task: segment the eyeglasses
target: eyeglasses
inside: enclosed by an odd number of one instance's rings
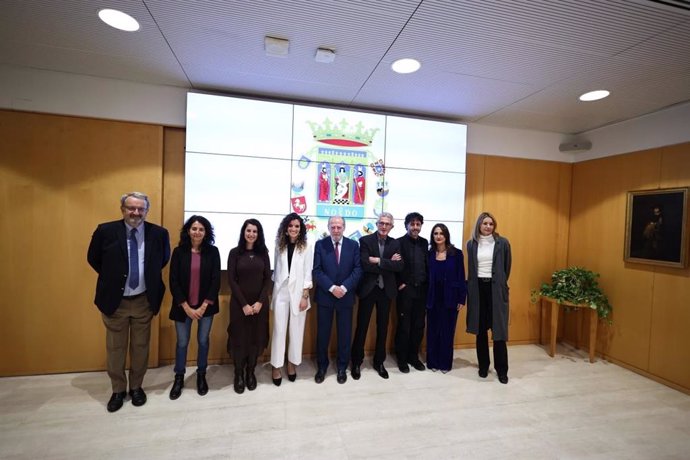
[[[123,206],[123,208],[130,212],[134,212],[137,211],[142,214],[146,212],[147,210],[148,209],[143,207],[127,206]]]
[[[379,221],[378,223],[377,221],[377,225],[380,226],[385,227],[392,226],[392,224],[387,222],[383,222]]]

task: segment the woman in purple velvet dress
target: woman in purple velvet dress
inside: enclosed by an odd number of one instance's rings
[[[439,370],[446,374],[452,368],[454,348],[454,341],[458,312],[464,307],[466,295],[464,260],[462,251],[451,244],[449,231],[446,225],[439,223],[432,228],[430,240],[429,261],[429,287],[427,297],[427,367],[434,371]]]

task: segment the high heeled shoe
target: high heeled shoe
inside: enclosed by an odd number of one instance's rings
[[[272,380],[274,385],[276,386],[280,386],[282,382],[282,374],[280,374],[280,370],[274,367],[272,371]],[[274,377],[276,371],[278,372],[279,376],[278,378]]]
[[[290,363],[288,363],[287,372],[288,380],[292,382],[294,382],[295,381],[297,376],[296,371],[296,367],[294,364]],[[290,369],[291,366],[295,372],[291,374],[289,371]]]

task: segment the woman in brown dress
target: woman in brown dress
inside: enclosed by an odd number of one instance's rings
[[[234,391],[239,394],[244,392],[245,387],[250,391],[256,388],[255,368],[259,357],[268,344],[269,338],[268,292],[271,282],[271,272],[269,256],[265,243],[263,228],[257,219],[248,219],[243,224],[239,239],[238,246],[232,249],[229,254],[227,268],[231,296],[230,305],[230,323],[228,329],[228,352],[232,355],[235,366]]]

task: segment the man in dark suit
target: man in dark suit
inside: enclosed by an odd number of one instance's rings
[[[317,319],[317,372],[315,376],[316,383],[323,383],[328,366],[328,349],[334,312],[336,316],[337,330],[337,381],[341,384],[347,381],[346,370],[350,355],[352,323],[352,310],[355,298],[355,292],[362,273],[360,263],[359,248],[357,242],[342,236],[345,229],[345,219],[339,216],[331,216],[328,221],[330,237],[321,239],[315,244],[314,255],[313,277],[316,285]]]
[[[386,355],[386,340],[389,318],[390,301],[396,296],[397,288],[395,273],[400,271],[405,267],[400,254],[400,245],[398,241],[388,236],[394,224],[393,216],[389,213],[383,211],[379,216],[377,223],[377,232],[360,238],[360,255],[363,272],[363,277],[358,291],[359,301],[356,330],[352,347],[352,376],[356,381],[361,375],[360,367],[364,357],[364,347],[367,331],[374,305],[376,305],[376,343],[373,364],[374,368],[382,378],[387,379],[388,373],[384,366]]]
[[[107,405],[108,412],[115,412],[121,408],[127,393],[127,377],[125,373],[125,365],[128,347],[130,352],[129,392],[133,405],[140,406],[146,403],[146,395],[142,387],[143,379],[147,369],[152,316],[158,313],[165,290],[162,278],[161,271],[170,258],[170,247],[168,230],[145,221],[150,204],[147,196],[136,191],[121,196],[122,220],[100,224],[94,232],[88,249],[87,260],[98,275],[94,302],[101,312],[106,331],[107,371],[111,381],[113,393]]]
[[[424,335],[428,281],[428,258],[429,244],[427,240],[419,235],[424,221],[422,215],[417,212],[411,212],[405,218],[405,226],[407,233],[398,239],[404,264],[404,269],[396,274],[398,289],[396,304],[397,314],[397,325],[395,339],[395,347],[399,370],[403,373],[409,373],[409,365],[422,372],[426,368],[419,358],[419,349]]]

